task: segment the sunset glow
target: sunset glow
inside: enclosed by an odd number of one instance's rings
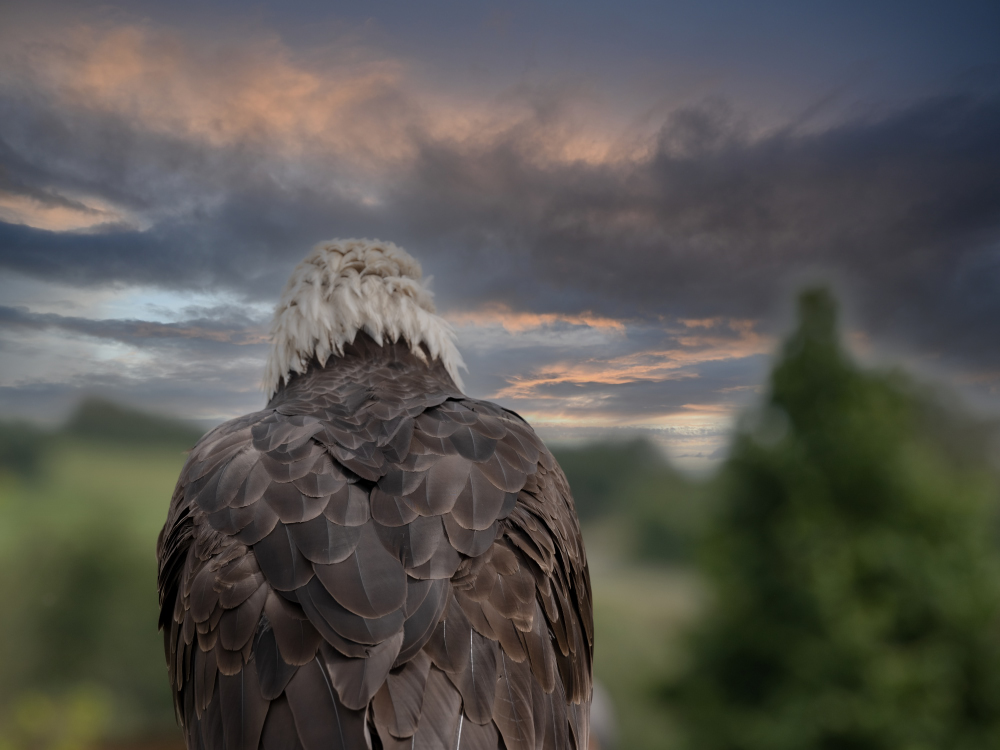
[[[257,407],[272,306],[292,266],[317,242],[331,237],[367,237],[395,241],[419,259],[469,366],[468,393],[497,400],[536,421],[550,441],[575,441],[639,430],[678,455],[706,465],[722,456],[733,423],[766,389],[768,363],[789,325],[791,299],[806,284],[829,284],[842,301],[849,349],[876,365],[900,362],[955,388],[984,410],[1000,410],[997,341],[998,90],[990,72],[1000,63],[987,11],[910,9],[905,31],[894,14],[873,7],[855,24],[844,9],[788,13],[783,25],[741,10],[737,36],[704,8],[575,9],[572,25],[555,6],[495,13],[469,6],[436,14],[401,5],[385,9],[265,3],[253,11],[207,2],[196,14],[159,3],[118,6],[46,2],[45,8],[20,7],[0,29],[0,294],[0,414],[56,422],[82,394],[100,393],[173,415],[213,422]]]

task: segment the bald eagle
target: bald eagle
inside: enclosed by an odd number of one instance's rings
[[[160,622],[177,717],[190,750],[339,750],[417,748],[457,750],[587,749],[592,681],[593,629],[590,582],[583,543],[566,477],[532,428],[513,411],[463,395],[459,373],[463,366],[450,326],[436,314],[417,261],[392,243],[347,240],[321,243],[294,270],[275,313],[265,379],[269,400],[265,409],[222,424],[199,440],[181,472],[158,543]]]

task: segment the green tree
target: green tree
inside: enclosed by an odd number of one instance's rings
[[[956,750],[1000,747],[1000,569],[996,547],[996,481],[974,444],[958,450],[943,436],[957,434],[952,416],[898,373],[866,372],[854,364],[838,343],[835,302],[827,291],[815,288],[800,296],[798,327],[788,340],[774,370],[766,403],[739,431],[723,477],[723,493],[704,545],[705,572],[714,600],[692,640],[690,666],[666,691],[692,747],[702,750]]]

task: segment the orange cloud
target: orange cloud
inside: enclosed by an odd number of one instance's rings
[[[483,327],[500,326],[510,333],[519,333],[552,325],[559,322],[599,329],[611,330],[625,334],[625,322],[587,312],[575,315],[552,313],[535,313],[512,310],[509,306],[502,304],[491,304],[477,310],[451,313],[445,317],[456,327],[474,326]]]
[[[160,338],[187,338],[239,345],[258,345],[270,343],[270,336],[263,332],[251,330],[223,330],[213,329],[197,326],[183,326],[144,321],[135,321],[133,331],[135,336],[139,337]]]
[[[682,336],[677,339],[681,347],[663,350],[647,350],[607,359],[593,358],[576,362],[559,362],[546,365],[536,370],[531,376],[509,378],[507,386],[494,394],[493,398],[532,399],[567,399],[565,392],[555,396],[545,393],[545,387],[564,384],[587,385],[620,385],[637,382],[660,382],[698,376],[696,372],[686,369],[703,363],[743,358],[770,352],[774,345],[772,340],[755,332],[751,321],[726,321],[726,327],[738,335],[734,337],[703,335]]]
[[[392,60],[360,61],[340,59],[326,76],[299,63],[274,39],[199,45],[168,32],[128,26],[105,29],[79,27],[66,32],[57,44],[43,46],[31,56],[35,84],[72,106],[122,115],[151,130],[223,145],[250,139],[266,139],[293,150],[316,144],[342,149],[359,147],[386,160],[406,155],[408,139],[403,138],[405,124],[383,112],[365,112],[366,108],[400,86],[401,66]]]
[[[522,409],[518,412],[537,427],[556,426],[560,427],[615,428],[637,428],[666,430],[675,435],[694,436],[726,432],[732,423],[735,407],[731,404],[686,404],[678,409],[656,413],[645,413],[640,416],[616,413],[612,411],[593,409],[600,405],[591,401],[570,401],[560,408],[550,409],[543,408]]]
[[[80,202],[49,203],[27,196],[0,191],[0,220],[8,223],[19,224],[52,231],[70,231],[84,229],[107,223],[126,221],[126,216],[109,205],[99,202],[90,205]]]
[[[31,87],[32,93],[49,96],[70,107],[119,115],[146,129],[217,146],[254,141],[285,157],[320,151],[365,168],[388,167],[414,157],[423,141],[444,141],[474,149],[504,140],[516,144],[528,161],[603,163],[648,155],[650,138],[621,136],[618,124],[600,120],[601,103],[566,99],[558,116],[537,117],[528,97],[459,97],[430,87],[402,60],[366,47],[349,37],[333,40],[326,50],[292,51],[273,36],[206,41],[140,26],[82,27],[50,31],[47,39],[5,40],[18,69],[0,73],[5,86]]]
[[[493,398],[509,398],[522,399],[555,398],[544,393],[542,389],[548,386],[564,384],[589,385],[619,385],[642,381],[662,381],[694,376],[675,372],[683,365],[669,359],[669,352],[643,352],[607,360],[592,359],[581,362],[559,362],[543,366],[527,377],[515,377],[508,379],[508,386],[495,393]],[[559,399],[566,400],[565,394],[560,394]]]

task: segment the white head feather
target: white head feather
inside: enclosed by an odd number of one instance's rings
[[[353,341],[359,331],[364,331],[379,344],[403,340],[421,361],[428,362],[422,344],[432,358],[440,360],[460,390],[463,384],[457,370],[466,367],[455,345],[455,335],[450,325],[435,313],[432,293],[420,282],[422,271],[419,262],[395,244],[363,239],[322,241],[295,268],[283,292],[271,326],[272,347],[266,366],[263,385],[269,399],[293,373],[304,373],[314,357],[323,366],[331,355],[342,355],[344,345]]]

